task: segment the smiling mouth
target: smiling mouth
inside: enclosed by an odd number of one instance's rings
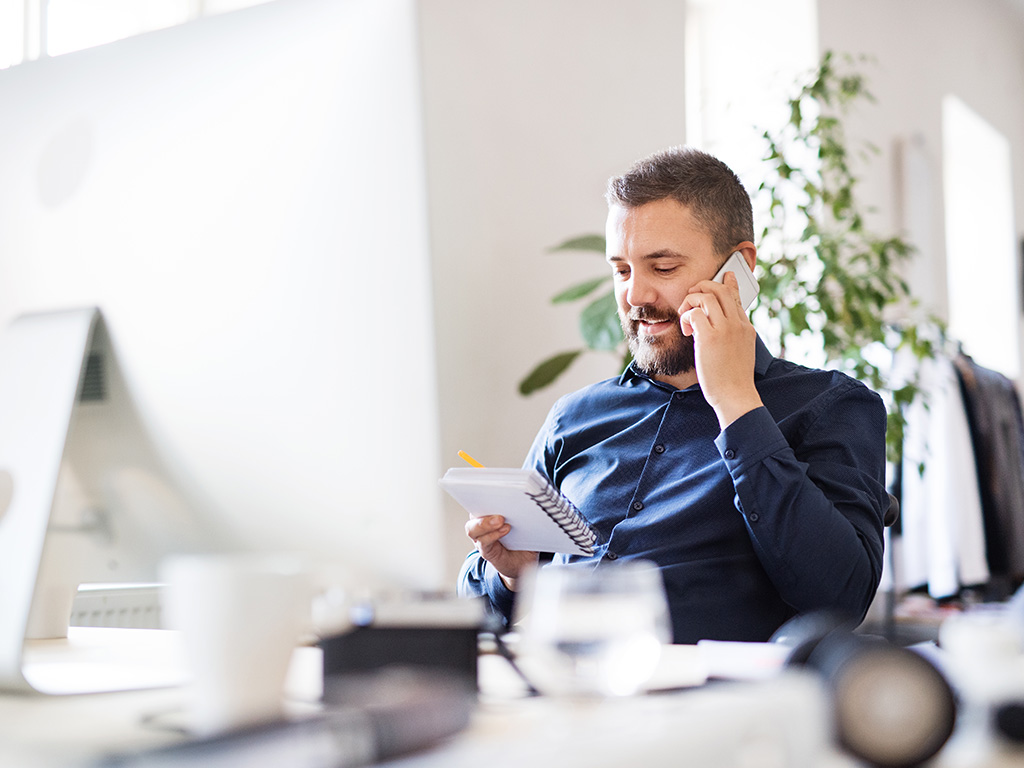
[[[673,321],[669,320],[656,321],[646,320],[642,320],[638,322],[638,332],[647,335],[656,335],[667,330],[673,325]]]
[[[639,336],[656,336],[667,331],[679,322],[677,316],[666,317],[662,316],[648,317],[642,316],[634,316],[630,318],[632,322],[635,332]]]

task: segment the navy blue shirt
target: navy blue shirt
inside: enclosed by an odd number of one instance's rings
[[[840,372],[810,369],[773,357],[758,338],[754,381],[764,404],[721,429],[698,384],[681,391],[633,370],[563,397],[553,406],[523,466],[536,467],[581,509],[601,541],[593,557],[555,555],[554,562],[589,568],[618,559],[645,559],[657,563],[663,575],[677,644],[706,639],[763,641],[795,614],[828,607],[863,618],[877,589],[883,565],[883,515],[889,504],[884,484],[886,411],[878,394]],[[488,562],[472,551],[458,578],[460,595],[489,597],[492,607],[509,621],[514,597]]]

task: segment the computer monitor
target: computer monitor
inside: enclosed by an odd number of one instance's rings
[[[48,541],[58,527],[73,550],[85,550],[80,581],[154,581],[159,559],[172,552],[208,549],[292,551],[339,564],[368,583],[428,589],[443,586],[439,436],[416,20],[412,0],[278,0],[262,5],[0,72],[0,329],[22,316],[96,307],[100,318],[91,348],[100,355],[84,368],[84,381],[99,380],[101,395],[80,393],[65,448]],[[10,512],[0,516],[0,541],[11,535]]]

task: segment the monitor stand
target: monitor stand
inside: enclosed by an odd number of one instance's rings
[[[145,688],[181,682],[177,664],[136,665],[127,675],[112,672],[118,658],[126,658],[123,647],[109,653],[102,648],[109,639],[129,636],[75,629],[70,636],[68,624],[72,600],[78,586],[75,568],[63,566],[76,556],[76,538],[53,524],[59,479],[75,408],[84,387],[88,387],[86,364],[97,343],[108,347],[102,317],[97,308],[25,315],[15,320],[0,339],[0,477],[0,601],[0,690],[24,692],[59,693]],[[175,651],[162,648],[155,655],[169,662]],[[57,568],[44,567],[48,562],[61,565]]]

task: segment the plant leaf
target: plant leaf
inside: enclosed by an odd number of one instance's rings
[[[605,284],[610,280],[610,276],[603,276],[573,286],[561,292],[551,299],[551,302],[555,304],[568,302],[576,300],[591,293],[598,288]]]
[[[604,236],[596,234],[589,234],[568,239],[550,249],[551,252],[570,250],[578,250],[599,252],[603,255],[606,249],[606,242]]]
[[[581,313],[579,325],[581,334],[588,348],[599,351],[613,351],[619,346],[623,338],[613,291],[610,291],[588,305]]]
[[[550,385],[565,371],[584,350],[580,349],[557,354],[543,361],[534,368],[519,384],[519,393],[525,396]]]

